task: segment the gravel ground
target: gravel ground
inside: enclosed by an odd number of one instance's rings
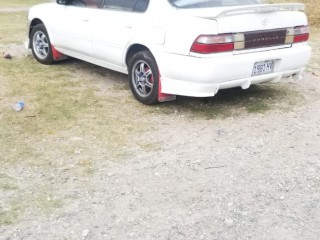
[[[19,223],[0,227],[0,239],[168,239],[320,239],[320,233],[320,127],[320,94],[319,78],[307,72],[302,80],[289,82],[305,97],[304,103],[285,112],[275,110],[262,114],[248,114],[220,119],[205,120],[177,114],[173,115],[145,116],[144,122],[156,123],[156,127],[141,136],[137,137],[137,141],[144,142],[156,139],[158,148],[147,151],[140,150],[120,161],[115,162],[105,154],[101,146],[91,138],[74,137],[69,139],[69,143],[85,142],[91,146],[92,151],[84,154],[94,156],[96,172],[84,178],[80,178],[66,170],[65,166],[70,160],[58,155],[59,151],[52,153],[58,162],[55,168],[45,173],[37,171],[36,167],[12,169],[3,165],[9,175],[19,176],[21,186],[39,182],[43,178],[51,180],[50,187],[54,193],[53,199],[65,199],[62,207],[47,215],[29,207]]]

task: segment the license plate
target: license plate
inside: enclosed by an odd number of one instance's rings
[[[252,76],[261,75],[265,74],[272,73],[274,69],[274,65],[275,61],[273,60],[268,60],[266,61],[260,62],[256,62],[254,65],[252,73]]]

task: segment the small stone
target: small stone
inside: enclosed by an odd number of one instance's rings
[[[248,214],[248,212],[246,211],[244,211],[242,212],[241,213],[242,216],[247,216]]]
[[[224,135],[225,135],[225,130],[221,129],[219,129],[218,128],[217,133],[219,136]]]
[[[5,59],[12,59],[12,57],[9,53],[5,52],[4,51],[3,56]]]
[[[230,227],[231,226],[232,226],[234,222],[233,219],[225,219],[225,221],[224,221],[226,225]]]
[[[82,233],[83,237],[87,237],[90,231],[89,229],[85,229],[85,231],[84,229]]]
[[[312,74],[316,76],[320,77],[320,71],[313,71]]]
[[[80,154],[83,150],[84,149],[80,149],[76,148],[74,151],[75,154]]]
[[[79,137],[73,137],[69,139],[71,140],[69,141],[83,141],[83,138]]]

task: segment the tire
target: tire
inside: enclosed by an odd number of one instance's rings
[[[129,63],[128,76],[131,90],[136,99],[141,102],[148,105],[154,104],[158,102],[159,77],[159,73],[157,65],[155,60],[151,52],[146,50],[147,51],[142,51],[134,54]]]
[[[46,29],[44,25],[40,24],[33,27],[31,33],[31,47],[33,55],[36,59],[39,62],[43,64],[49,65],[54,63],[53,53],[52,52],[51,43]]]

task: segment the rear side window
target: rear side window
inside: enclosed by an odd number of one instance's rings
[[[123,11],[141,12],[145,12],[147,8],[149,0],[106,0],[103,6],[103,8],[118,10]]]
[[[137,0],[133,10],[135,12],[145,12],[147,8],[148,4],[149,1],[147,0]]]
[[[101,4],[101,0],[69,0],[68,4],[73,6],[82,7],[99,8]]]
[[[82,0],[86,3],[87,7],[94,8],[99,8],[101,4],[101,0]]]
[[[262,3],[262,0],[169,0],[170,3],[174,6],[178,8],[200,8],[219,7],[230,6],[249,5]]]

